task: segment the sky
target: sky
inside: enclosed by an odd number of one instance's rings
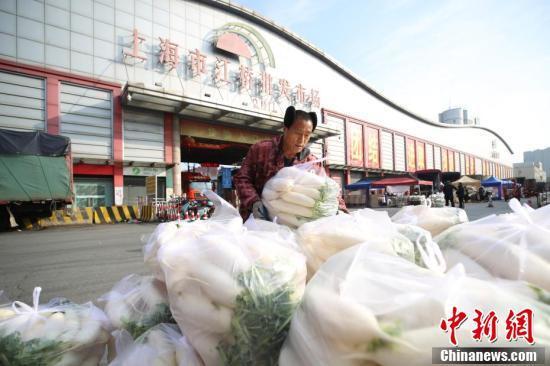
[[[465,107],[470,117],[478,117],[481,124],[495,130],[506,139],[514,151],[514,162],[523,161],[523,151],[550,147],[550,0],[544,0],[286,0],[270,1],[260,0],[238,0],[239,4],[254,10],[312,43],[357,75],[370,86],[395,102],[424,117],[437,122],[439,113],[450,107]]]

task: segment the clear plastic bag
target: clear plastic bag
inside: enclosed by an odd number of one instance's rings
[[[172,324],[159,324],[134,339],[126,330],[118,330],[113,333],[115,339],[117,356],[108,364],[111,366],[201,366],[202,364],[198,356],[187,340],[181,333],[178,327]]]
[[[189,223],[184,221],[175,221],[159,224],[153,233],[149,238],[143,249],[144,255],[144,261],[146,265],[157,279],[164,281],[164,275],[157,260],[157,252],[162,245],[168,244],[182,244],[185,240],[197,237],[206,233],[215,232],[220,229],[238,232],[242,230],[243,222],[238,210],[229,203],[211,191],[204,191],[204,193],[214,204],[215,209],[212,216],[209,220],[197,221]]]
[[[528,210],[521,206],[516,199],[511,199],[510,206],[514,212],[509,214],[493,215],[463,225],[452,227],[435,238],[443,250],[444,255],[448,257],[457,256],[456,251],[470,259],[485,270],[472,269],[471,274],[479,273],[482,277],[484,271],[494,276],[512,280],[523,280],[546,290],[550,292],[550,205],[536,210]]]
[[[105,347],[109,339],[110,326],[105,314],[91,303],[81,304],[75,304],[65,299],[57,298],[44,305],[39,304],[41,288],[36,286],[33,293],[33,306],[15,300],[10,306],[0,308],[0,359],[7,360],[8,364],[21,365],[62,365],[87,366],[98,365],[105,351]]]
[[[159,250],[158,257],[165,274],[172,314],[180,327],[207,366],[216,365],[234,365],[275,364],[287,332],[291,317],[304,291],[306,272],[304,256],[294,250],[278,232],[248,230],[237,234],[231,231],[220,230],[186,241],[184,246],[166,245]]]
[[[372,244],[376,243],[379,250],[391,254],[397,254],[405,257],[409,260],[414,261],[414,250],[413,243],[398,232],[386,212],[364,209],[353,212],[348,215],[338,215],[319,219],[302,225],[297,231],[297,239],[301,249],[307,257],[308,273],[308,278],[312,277],[321,265],[333,255],[354,245],[368,241]]]
[[[327,177],[324,169],[318,165],[323,159],[283,168],[272,178],[266,183],[262,192],[262,202],[268,211],[270,218],[281,224],[293,227],[298,227],[304,223],[319,218],[335,215],[338,210],[338,197],[340,193],[340,189],[337,183],[329,177]]]
[[[279,360],[280,366],[369,365],[396,366],[402,365],[421,366],[432,364],[432,347],[447,347],[451,345],[449,335],[440,329],[441,320],[451,318],[453,306],[472,318],[458,329],[456,334],[460,347],[479,346],[479,342],[473,339],[475,308],[486,314],[493,310],[500,320],[498,327],[499,339],[494,343],[487,343],[494,346],[511,344],[505,339],[506,319],[510,310],[519,311],[528,308],[537,313],[533,328],[538,347],[550,344],[550,307],[539,300],[535,290],[520,281],[503,283],[476,279],[467,276],[461,264],[444,273],[420,267],[402,258],[372,250],[368,244],[361,244],[340,252],[327,261],[308,284],[301,304],[293,317],[290,331]]]
[[[99,301],[104,303],[104,310],[112,325],[116,328],[127,330],[132,337],[136,338],[149,329],[158,324],[163,323],[175,323],[170,311],[165,283],[156,279],[152,276],[143,276],[132,274],[125,277],[114,286],[113,289],[101,297]]]
[[[432,236],[435,236],[452,226],[467,222],[469,221],[466,213],[463,209],[451,207],[430,207],[419,205],[417,206],[405,206],[392,216],[391,219],[394,223],[403,224],[410,224],[418,226],[430,232]]]

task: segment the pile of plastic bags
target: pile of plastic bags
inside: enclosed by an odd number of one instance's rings
[[[461,346],[480,346],[479,342],[473,339],[472,334],[476,324],[473,320],[477,310],[486,315],[493,311],[499,320],[497,324],[500,337],[490,346],[507,345],[511,344],[506,340],[506,320],[511,309],[518,312],[530,308],[536,315],[533,331],[538,346],[550,346],[550,307],[540,300],[539,293],[525,283],[482,280],[467,276],[460,264],[443,273],[439,271],[421,267],[400,257],[373,250],[367,243],[352,247],[333,256],[322,266],[307,286],[302,303],[293,318],[289,335],[282,350],[279,362],[280,366],[321,365],[413,365],[424,366],[432,363],[432,347],[450,347],[449,335],[440,328],[442,320],[450,319],[456,310],[469,315],[471,320],[457,329],[456,336]]]

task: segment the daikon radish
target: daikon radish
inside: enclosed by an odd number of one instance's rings
[[[314,188],[309,187],[304,185],[296,185],[292,188],[294,192],[300,193],[309,197],[316,201],[317,200],[321,199],[321,194],[319,190]],[[270,200],[270,199],[266,197],[266,199]]]
[[[298,227],[307,222],[308,222],[305,218],[301,218],[301,217],[281,212],[276,215],[277,223],[291,227]]]
[[[273,200],[279,198],[280,194],[281,193],[270,189],[266,187],[265,186],[262,192],[262,197],[267,200]]]
[[[269,180],[268,184],[266,184],[269,188],[267,189],[271,189],[277,192],[287,192],[291,190],[294,185],[293,181],[289,179],[281,178],[273,178]]]
[[[306,207],[310,207],[312,208],[315,204],[315,200],[303,194],[294,191],[290,191],[283,194],[281,196],[282,199],[287,202],[293,204]]]
[[[213,333],[225,333],[229,331],[231,322],[232,312],[230,309],[224,306],[216,306],[204,296],[197,294],[191,294],[183,298],[179,298],[174,301],[177,306],[171,306],[175,317],[184,317],[202,325],[208,329]]]
[[[308,218],[311,218],[313,215],[312,209],[301,206],[294,204],[289,203],[281,200],[276,200],[268,202],[276,211],[284,213],[292,214]]]
[[[234,307],[236,297],[242,289],[233,278],[230,274],[226,272],[219,267],[202,262],[202,263],[194,265],[191,271],[191,275],[199,284],[209,298],[213,300],[213,302],[228,307]]]
[[[302,185],[314,187],[318,187],[319,188],[323,186],[326,182],[324,178],[320,177],[315,174],[307,172],[305,172],[297,178],[296,182],[298,185]]]

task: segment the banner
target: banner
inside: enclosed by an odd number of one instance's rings
[[[417,156],[416,163],[416,170],[423,170],[426,168],[425,161],[425,144],[422,142],[417,141],[416,144],[416,158]]]
[[[365,141],[366,141],[367,161],[367,168],[380,169],[379,148],[379,130],[371,127],[365,127],[365,132],[366,136]]]
[[[412,172],[416,171],[416,161],[415,144],[415,140],[407,138],[406,141],[407,164],[407,171]]]
[[[364,167],[364,161],[363,156],[364,152],[363,141],[363,129],[362,125],[356,123],[348,122],[347,125],[347,138],[348,160],[348,165],[357,166]]]

